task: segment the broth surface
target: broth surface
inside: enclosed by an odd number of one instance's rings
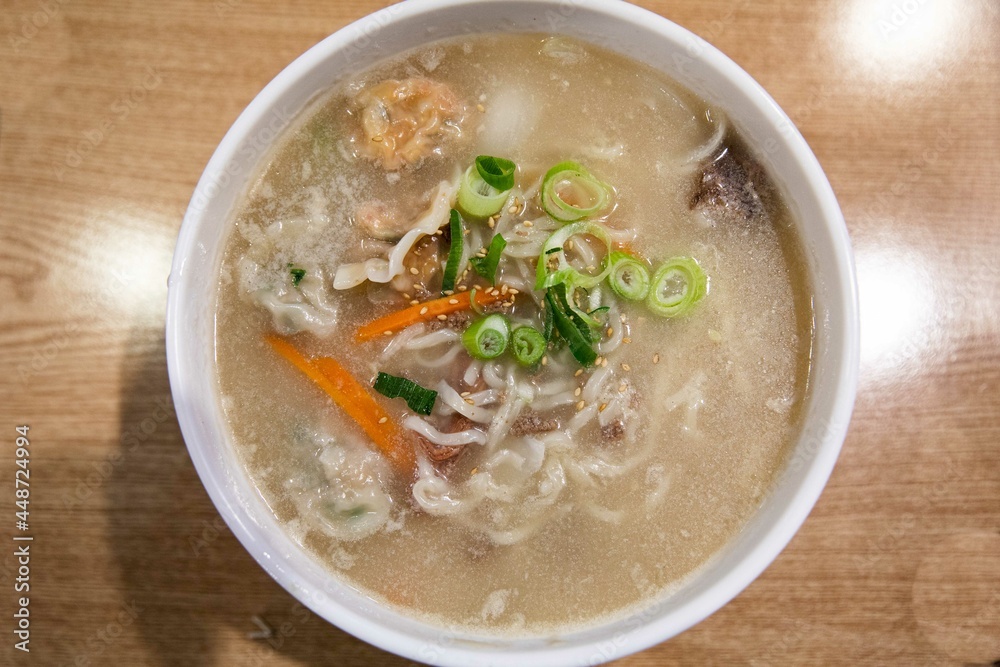
[[[218,295],[216,353],[221,394],[233,441],[258,491],[292,537],[348,585],[430,622],[487,633],[536,635],[588,625],[642,604],[690,576],[740,531],[766,496],[799,429],[799,414],[806,399],[812,331],[810,288],[790,214],[761,173],[754,180],[765,212],[751,221],[693,205],[702,168],[690,162],[720,129],[721,114],[662,74],[628,59],[567,38],[538,35],[483,35],[435,43],[367,71],[313,103],[280,140],[236,213],[225,253]],[[383,253],[387,243],[369,239],[357,223],[358,209],[375,200],[417,215],[441,182],[453,182],[481,154],[504,156],[517,163],[519,191],[529,191],[549,166],[568,159],[579,161],[614,187],[614,209],[604,217],[608,228],[635,232],[627,246],[655,263],[680,254],[695,257],[711,280],[709,293],[688,316],[659,318],[639,304],[619,300],[607,327],[621,343],[606,355],[608,366],[556,376],[556,368],[574,368],[566,350],[555,350],[536,373],[519,371],[515,379],[536,392],[582,387],[598,372],[605,379],[590,422],[564,441],[549,433],[542,466],[514,502],[486,502],[460,519],[418,510],[407,481],[391,474],[355,423],[263,341],[279,321],[261,302],[276,284],[288,285],[288,267],[304,267],[303,289],[321,295],[327,320],[289,338],[308,355],[335,357],[364,385],[383,370],[433,388],[443,377],[459,390],[470,359],[462,349],[444,366],[423,365],[441,358],[455,343],[385,354],[394,337],[355,343],[356,328],[407,303],[392,287],[371,284],[335,291],[330,283],[338,266]],[[417,77],[446,84],[466,108],[460,132],[421,162],[390,171],[359,152],[357,96],[382,81]],[[379,487],[390,500],[386,519],[371,533],[356,539],[337,523],[360,520],[336,514],[316,493],[340,485],[360,490]],[[634,415],[630,435],[611,440],[598,426],[598,409],[622,393],[622,414]],[[467,480],[484,467],[485,447],[471,447],[440,475],[468,494]],[[510,447],[522,461],[509,475],[519,480],[536,445],[509,435],[497,448]],[[545,493],[544,474],[565,478],[557,500],[536,516],[530,508]],[[730,127],[719,145],[751,165],[753,157]],[[575,401],[546,411],[565,426],[580,412]],[[535,233],[521,221],[540,213],[526,201],[523,215],[514,215],[509,229]],[[378,398],[399,420],[409,413],[403,401]],[[492,233],[481,224],[467,223],[484,246]],[[521,293],[512,311],[530,313],[530,296]],[[502,265],[498,285],[518,277]]]

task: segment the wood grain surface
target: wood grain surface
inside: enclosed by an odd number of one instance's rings
[[[0,550],[0,663],[52,665],[401,665],[410,663],[362,643],[303,609],[259,568],[225,527],[194,472],[171,408],[164,351],[166,279],[176,234],[193,188],[213,150],[240,111],[283,66],[327,34],[387,3],[377,0],[268,2],[264,0],[0,0],[0,508],[0,543],[14,536],[15,425],[31,425],[31,653],[13,649],[17,567],[13,542]],[[804,527],[772,566],[734,602],[688,632],[617,665],[984,665],[1000,660],[1000,11],[995,0],[740,0],[647,0],[639,3],[702,35],[753,75],[791,116],[812,146],[839,196],[857,252],[863,323],[862,380],[855,418],[833,478]],[[276,631],[261,639],[255,616]]]

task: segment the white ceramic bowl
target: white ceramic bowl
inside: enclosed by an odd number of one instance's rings
[[[197,471],[216,506],[238,539],[274,579],[319,615],[361,639],[406,657],[438,665],[593,665],[647,648],[687,629],[720,608],[754,580],[782,550],[808,515],[832,471],[848,426],[856,391],[859,340],[855,277],[849,239],[837,201],[815,157],[788,117],[756,82],[729,59],[695,35],[657,15],[618,0],[409,0],[364,18],[322,41],[288,66],[253,101],[235,122],[211,159],[192,198],[179,235],[169,283],[166,340],[171,387],[182,431]],[[337,581],[287,537],[253,488],[235,454],[220,410],[213,349],[215,291],[228,220],[267,148],[308,101],[346,76],[382,59],[434,39],[484,31],[543,31],[569,34],[625,54],[656,67],[723,108],[757,150],[798,216],[816,292],[816,340],[813,381],[803,433],[773,491],[745,528],[715,559],[674,593],[623,619],[548,638],[506,640],[451,632],[395,613]]]

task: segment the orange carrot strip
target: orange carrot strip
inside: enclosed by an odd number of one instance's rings
[[[356,334],[356,341],[361,342],[368,341],[387,333],[395,333],[417,322],[434,320],[439,315],[445,315],[470,308],[471,304],[470,292],[461,292],[451,296],[443,297],[406,308],[375,320],[359,328]],[[508,295],[501,294],[499,288],[493,288],[488,294],[485,289],[476,289],[476,301],[478,305],[483,306],[508,297]]]
[[[323,357],[310,360],[305,357],[289,342],[277,336],[269,335],[266,339],[273,349],[302,372],[327,393],[341,409],[361,427],[376,445],[396,466],[402,473],[411,474],[415,468],[415,453],[408,444],[401,427],[357,380],[333,358]]]

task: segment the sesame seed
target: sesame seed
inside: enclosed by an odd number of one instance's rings
[[[579,369],[574,373],[574,377],[578,377],[583,373],[583,369]]]
[[[609,327],[608,327],[606,331],[606,334],[609,338],[613,336],[614,332],[613,328]]]
[[[525,230],[521,229],[519,229],[515,231],[516,235],[524,237],[524,236],[528,236],[529,233]]]
[[[409,302],[411,306],[415,306],[420,304],[420,301],[414,299]]]
[[[470,475],[475,475],[478,471],[478,467],[474,467],[470,472]]]
[[[628,363],[622,363],[621,366],[622,370],[628,372],[632,369],[631,368]]]
[[[571,240],[567,240],[564,246],[566,250],[573,250],[574,246],[574,242]]]
[[[427,313],[428,311],[428,307],[426,306],[424,306],[419,312],[420,315],[423,315]]]
[[[600,366],[604,360],[604,358],[600,356],[598,356],[595,360],[595,364],[596,366]]]
[[[513,302],[511,301],[504,301],[503,303],[502,301],[502,306],[507,307],[509,307],[513,306]]]
[[[510,288],[508,292],[511,295],[516,295],[520,293],[519,290],[518,290],[514,288]]]
[[[441,314],[437,316],[437,319],[440,321],[446,321],[447,319],[447,315]]]
[[[592,271],[596,270],[596,266],[592,265],[588,265],[586,268],[587,271]]]
[[[462,292],[467,291],[468,287],[465,285],[459,285],[457,288],[458,291]]]
[[[491,217],[488,221],[487,223],[489,228],[493,229],[494,228],[496,223],[495,222],[494,218]]]
[[[516,213],[518,209],[517,205],[512,205],[507,209],[509,214],[514,214]]]
[[[585,401],[581,400],[576,405],[576,407],[577,411],[583,410],[582,409],[586,406]]]
[[[409,270],[412,275],[418,275],[419,273],[418,269],[414,267],[411,267]]]
[[[388,420],[388,418],[384,416],[378,420],[379,425],[380,424],[383,424],[387,422]]]
[[[476,403],[470,398],[466,398],[465,397],[464,402],[470,405],[474,405]]]
[[[653,355],[653,362],[654,364],[658,364],[660,360],[660,356],[658,353]]]
[[[452,305],[456,305],[459,304],[459,300],[452,298],[454,299],[449,299],[448,303]]]
[[[548,357],[543,355],[542,359],[541,360],[541,365],[543,366],[547,366],[548,364]]]
[[[619,385],[618,391],[622,393],[626,391],[627,389],[627,384],[623,382],[620,386]]]
[[[377,143],[381,143],[384,139],[384,137],[380,135],[379,135],[372,137],[372,141]]]
[[[582,392],[582,388],[578,387],[574,390],[574,396],[580,396]]]
[[[598,410],[599,412],[603,412],[607,407],[608,404],[607,403],[603,403],[599,406]]]
[[[608,363],[608,361],[606,358],[601,360],[601,367],[607,367]]]
[[[454,290],[446,290],[442,293],[446,296],[450,296],[454,294]]]
[[[411,295],[407,293],[403,293],[403,295],[404,299],[408,300],[412,299]]]
[[[622,340],[623,343],[628,344],[632,342],[632,339],[629,337],[624,337]]]
[[[382,333],[386,336],[390,336],[394,333],[390,330],[387,330]]]
[[[625,314],[621,314],[619,319],[622,324],[626,323],[627,319]]]
[[[529,220],[525,220],[522,224],[526,227],[533,227],[533,222]]]
[[[482,104],[477,104],[477,110],[482,113],[485,113],[486,110],[484,105]]]
[[[460,396],[464,398],[470,396],[472,392],[468,391],[463,391],[465,392],[461,392]]]

